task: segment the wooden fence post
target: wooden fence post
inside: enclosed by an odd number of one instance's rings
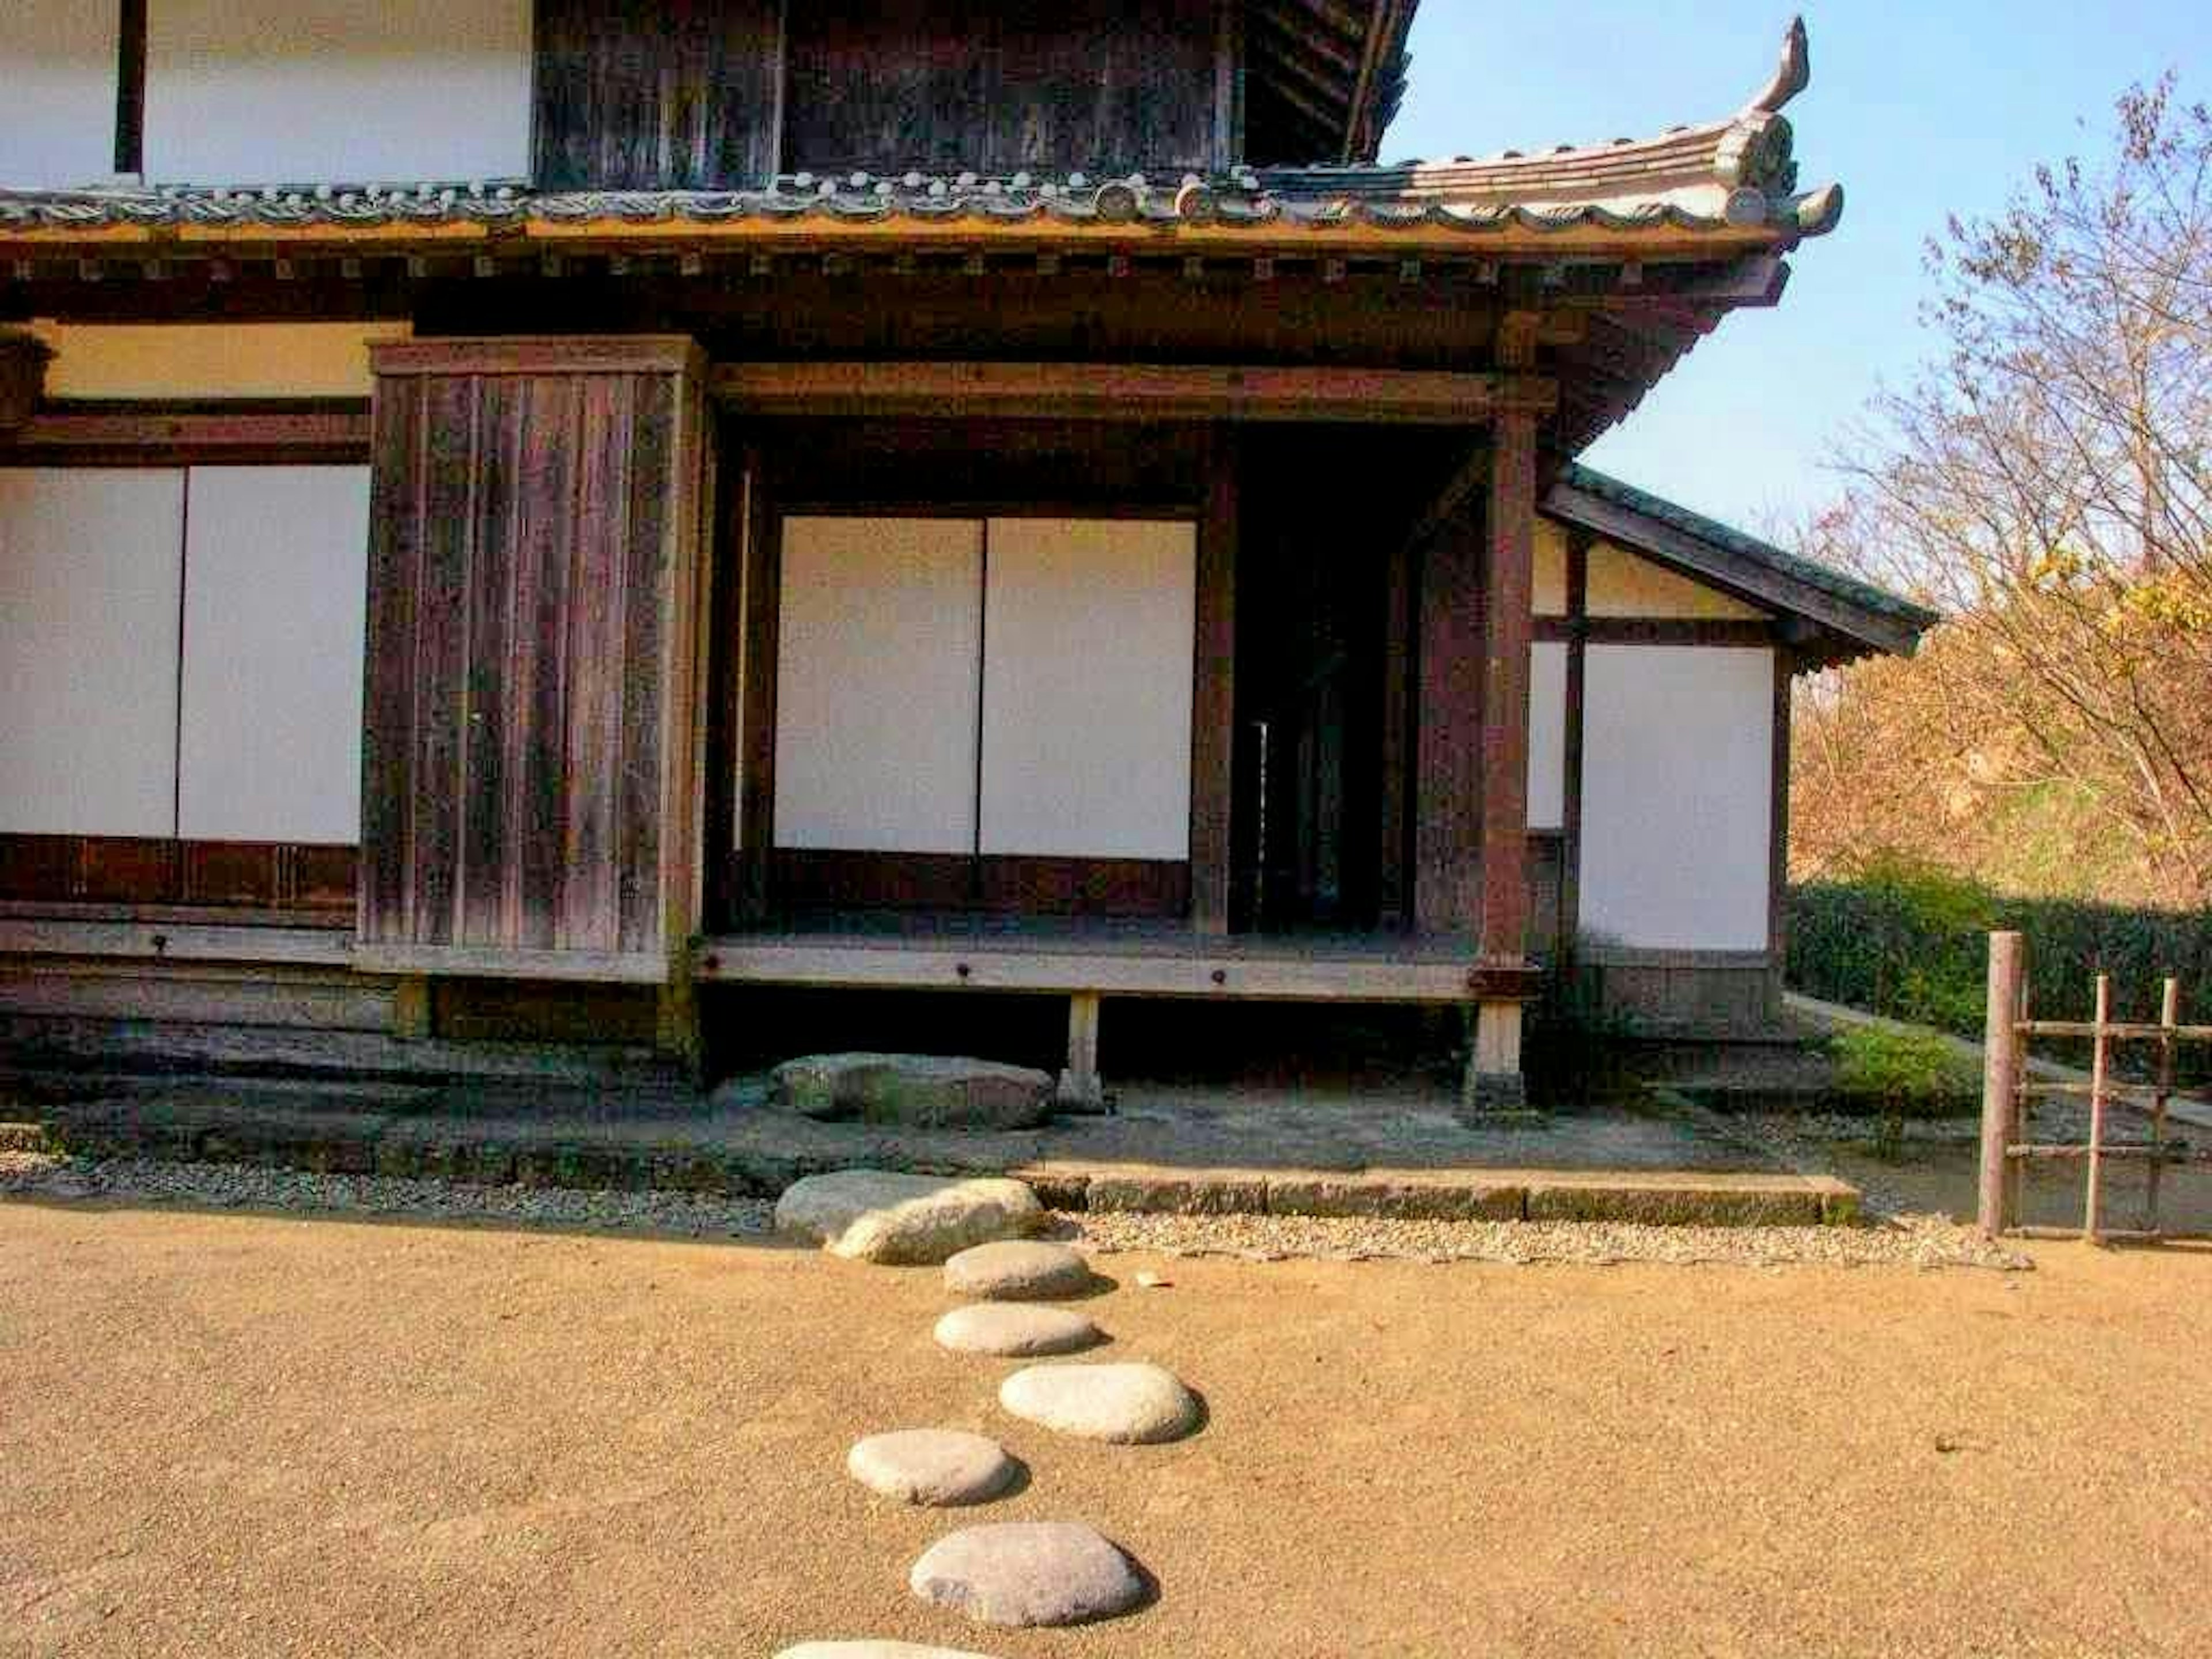
[[[1983,1233],[1995,1237],[2018,1222],[2011,1196],[2016,1190],[2009,1181],[2008,1149],[2015,1137],[2021,1072],[2021,1037],[2018,1030],[2023,972],[2022,936],[2014,931],[1990,933],[1985,1020],[1984,1096],[1980,1140],[1978,1224]]]

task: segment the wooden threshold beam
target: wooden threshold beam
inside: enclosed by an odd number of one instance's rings
[[[1502,412],[1545,415],[1558,404],[1556,382],[1538,376],[1326,367],[1243,367],[1079,363],[796,362],[725,364],[712,372],[712,395],[753,414],[988,416],[1002,417],[1150,421],[1169,418],[1463,425],[1487,421]]]
[[[109,456],[128,452],[188,452],[200,457],[247,456],[295,451],[367,456],[371,428],[367,401],[343,407],[282,410],[181,412],[132,410],[40,413],[0,441],[16,459],[70,460]]]

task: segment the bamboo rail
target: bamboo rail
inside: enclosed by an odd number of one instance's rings
[[[2156,1241],[2168,1237],[2158,1222],[2162,1174],[2167,1165],[2212,1165],[2212,1154],[2168,1138],[2168,1112],[2174,1090],[2177,1050],[2183,1042],[2212,1042],[2212,1026],[2180,1024],[2179,980],[2170,975],[2162,980],[2160,1018],[2155,1024],[2113,1020],[2112,979],[2102,973],[2095,980],[2094,1018],[2087,1022],[2028,1018],[2024,941],[2016,932],[1990,934],[1978,1199],[1980,1227],[1987,1234],[2109,1241]],[[2022,1225],[2020,1219],[2021,1173],[2028,1164],[2070,1162],[2084,1164],[2083,1221],[2079,1230]],[[2033,1080],[2027,1076],[2025,1046],[2030,1037],[2087,1037],[2093,1042],[2091,1078],[2084,1082]],[[2105,1225],[2105,1164],[2113,1159],[2145,1163],[2145,1228],[2118,1229]],[[2087,1143],[2043,1144],[2028,1138],[2032,1103],[2050,1097],[2088,1100]],[[2156,1044],[2155,1079],[2148,1084],[2115,1081],[2112,1076],[2112,1048],[2122,1042]],[[2152,1122],[2148,1139],[2112,1140],[2107,1136],[2108,1109],[2118,1104],[2147,1110]]]

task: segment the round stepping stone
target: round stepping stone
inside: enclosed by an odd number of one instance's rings
[[[1043,1300],[1085,1293],[1097,1284],[1085,1259],[1064,1245],[1026,1240],[1006,1240],[974,1246],[952,1255],[944,1263],[946,1289],[963,1297],[995,1301]]]
[[[1197,1428],[1200,1411],[1196,1399],[1178,1378],[1159,1367],[1144,1363],[1046,1364],[1025,1368],[1006,1377],[999,1390],[1001,1407],[1018,1418],[1074,1437],[1115,1443],[1152,1443],[1182,1438]]]
[[[806,1642],[781,1650],[775,1659],[988,1659],[970,1652],[890,1640]]]
[[[910,1589],[916,1596],[983,1623],[1008,1626],[1062,1626],[1111,1616],[1133,1607],[1144,1595],[1144,1585],[1128,1559],[1120,1549],[1089,1526],[1068,1522],[1016,1522],[969,1528],[942,1539],[915,1561],[909,1576]]]
[[[889,1432],[869,1437],[852,1446],[846,1466],[852,1478],[880,1494],[917,1505],[940,1507],[981,1503],[1000,1493],[1015,1476],[1016,1463],[998,1443],[984,1437],[958,1431],[925,1429]]]
[[[1006,1357],[1024,1357],[1066,1353],[1092,1346],[1104,1340],[1104,1334],[1089,1317],[1069,1310],[1030,1304],[985,1302],[957,1308],[941,1316],[935,1328],[935,1339],[941,1346],[954,1352]]]

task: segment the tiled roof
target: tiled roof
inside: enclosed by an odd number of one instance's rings
[[[1942,619],[1940,613],[1858,578],[1802,556],[1572,461],[1562,468],[1547,507],[1562,516],[1587,521],[1591,514],[1576,509],[1570,491],[1618,509],[1629,520],[1666,529],[1734,562],[1735,573],[1708,568],[1700,574],[1741,574],[1745,567],[1772,579],[1760,581],[1762,599],[1853,636],[1866,647],[1909,653],[1920,634]],[[1639,550],[1664,556],[1682,550],[1679,541],[1647,541]],[[1815,596],[1833,604],[1808,604]],[[1635,543],[1632,533],[1620,538]]]
[[[906,173],[785,174],[759,190],[537,193],[521,181],[0,191],[0,234],[50,240],[119,229],[254,233],[476,228],[488,234],[598,226],[661,228],[784,225],[836,227],[1115,228],[1174,234],[1186,230],[1455,232],[1475,240],[1582,230],[1631,241],[1643,234],[1707,235],[1783,246],[1832,228],[1842,211],[1838,186],[1798,193],[1790,129],[1779,110],[1808,78],[1802,25],[1786,41],[1782,68],[1768,88],[1733,118],[1639,141],[1441,161],[1108,177]]]

